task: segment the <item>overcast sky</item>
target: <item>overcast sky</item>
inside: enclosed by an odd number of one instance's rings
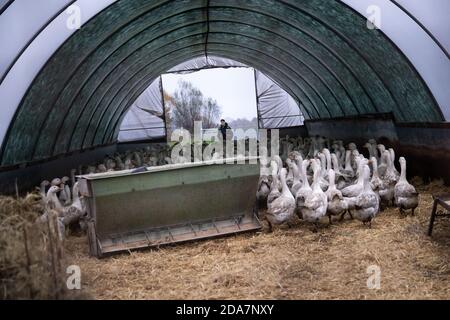
[[[208,69],[188,74],[167,74],[163,75],[163,84],[164,90],[170,94],[174,93],[178,86],[178,81],[181,79],[191,82],[196,87],[207,97],[211,97],[216,100],[222,108],[222,118],[246,118],[250,120],[257,116],[256,108],[254,78],[253,68],[236,68],[220,69]]]

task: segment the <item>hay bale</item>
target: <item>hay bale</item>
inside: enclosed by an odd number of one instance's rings
[[[56,220],[52,217],[45,223],[36,222],[43,212],[42,200],[38,194],[29,194],[24,198],[0,197],[0,299],[51,299],[68,298],[68,293],[65,287],[63,264],[63,244],[59,241]]]

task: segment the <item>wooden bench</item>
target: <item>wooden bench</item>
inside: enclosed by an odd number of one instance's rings
[[[434,224],[436,217],[450,217],[450,194],[444,194],[440,195],[433,195],[433,201],[434,199],[429,225],[428,231],[428,235],[431,236]],[[438,210],[438,205],[439,205],[445,210]]]

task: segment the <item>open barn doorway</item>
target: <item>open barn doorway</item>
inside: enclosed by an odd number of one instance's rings
[[[182,63],[172,68],[154,80],[132,105],[123,119],[121,124],[118,138],[119,142],[144,141],[149,141],[161,139],[168,141],[174,129],[182,127],[193,132],[194,121],[202,120],[202,132],[205,140],[217,135],[217,131],[221,118],[225,120],[232,129],[234,139],[243,139],[242,130],[248,138],[258,138],[258,129],[266,129],[302,126],[304,118],[300,106],[300,102],[294,98],[272,79],[258,70],[236,61],[224,58],[211,56],[202,56]]]
[[[202,125],[202,134],[205,140],[210,140],[217,135],[217,129],[220,124],[220,120],[224,119],[233,132],[233,136],[239,140],[239,131],[234,129],[242,129],[252,133],[251,138],[255,138],[258,127],[254,73],[253,68],[216,68],[197,71],[190,73],[169,73],[162,76],[166,111],[166,121],[168,125],[168,138],[176,127],[183,127],[191,131],[194,120],[201,121]]]

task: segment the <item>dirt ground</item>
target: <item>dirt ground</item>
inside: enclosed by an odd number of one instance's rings
[[[69,264],[80,265],[82,273],[82,292],[93,299],[450,299],[450,219],[437,220],[432,238],[425,236],[432,205],[431,192],[442,191],[450,192],[450,188],[433,185],[419,187],[421,203],[414,216],[401,217],[397,209],[388,209],[379,214],[369,229],[358,221],[348,219],[328,227],[326,219],[318,233],[311,233],[309,224],[299,221],[292,227],[280,227],[269,233],[265,231],[249,234],[166,247],[155,250],[144,250],[120,254],[100,260],[89,256],[86,237],[70,236],[66,243],[66,252]],[[380,289],[368,289],[367,283],[369,275],[367,268],[374,265],[379,267],[381,272]]]

